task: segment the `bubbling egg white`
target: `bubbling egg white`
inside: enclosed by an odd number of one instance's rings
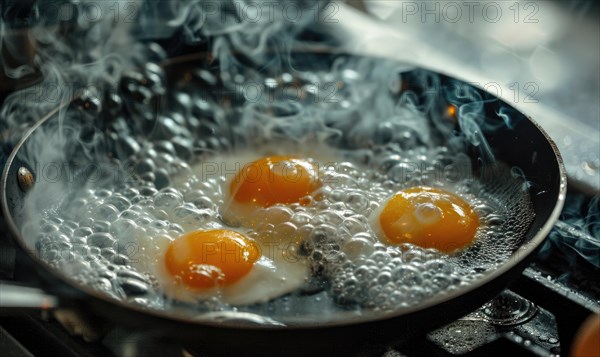
[[[269,222],[269,217],[260,217],[256,214],[262,209],[277,205],[301,204],[305,206],[311,203],[315,193],[322,185],[318,169],[319,163],[314,160],[288,155],[272,155],[261,157],[245,163],[232,177],[225,180],[223,187],[224,201],[220,211],[225,222],[242,225],[248,227],[255,227],[265,221]]]
[[[267,301],[295,290],[304,284],[310,274],[307,262],[296,254],[301,241],[298,235],[281,230],[274,232],[253,232],[252,228],[277,223],[282,220],[279,208],[284,208],[287,204],[310,202],[310,197],[320,186],[316,164],[310,161],[289,156],[267,156],[257,159],[255,154],[217,157],[192,166],[190,177],[178,177],[175,181],[175,186],[188,187],[217,178],[220,183],[217,190],[208,193],[219,197],[217,201],[224,221],[239,228],[229,228],[225,230],[192,231],[172,240],[162,239],[157,249],[159,257],[153,259],[156,266],[155,273],[164,292],[178,300],[191,302],[218,296],[222,302],[235,305],[244,305]],[[255,250],[251,262],[244,262],[234,240],[247,242]],[[201,286],[188,282],[202,279],[197,277],[205,277],[214,283]],[[232,276],[239,266],[244,266],[245,273],[230,282]],[[233,241],[215,240],[214,236],[237,236]],[[187,271],[172,268],[180,265],[184,266]],[[252,234],[253,239],[247,238],[243,230]],[[183,227],[190,229],[189,224],[181,222]],[[203,242],[202,236],[209,238]],[[179,264],[172,263],[179,260]]]
[[[155,274],[161,287],[168,296],[181,301],[190,302],[217,298],[224,303],[234,305],[246,305],[267,301],[295,290],[304,284],[309,275],[308,267],[305,261],[286,252],[277,251],[265,240],[253,240],[238,231],[229,229],[219,229],[215,230],[191,231],[173,240],[162,240],[155,261]]]
[[[269,147],[204,158],[171,177],[171,185],[159,191],[153,188],[135,187],[89,194],[80,212],[74,218],[85,235],[100,228],[108,242],[136,243],[140,250],[125,268],[146,274],[153,283],[159,306],[168,309],[172,300],[192,303],[208,300],[251,310],[253,305],[305,289],[314,275],[329,283],[324,287],[333,301],[368,308],[412,306],[440,292],[466,283],[507,257],[520,238],[531,216],[525,216],[510,235],[503,234],[521,211],[530,212],[527,194],[516,190],[509,177],[488,186],[471,177],[452,183],[421,179],[399,180],[394,175],[396,167],[386,163],[399,161],[385,152],[371,156],[370,161],[362,160],[358,151],[334,151],[324,146],[315,146],[309,151]],[[228,231],[232,242],[240,241],[254,249],[247,262],[240,261],[242,251],[225,242],[222,250],[218,250],[218,239],[209,237],[217,231]],[[86,224],[99,205],[112,205],[118,218],[105,224]],[[412,153],[421,161],[432,160],[440,153],[434,150]],[[209,234],[208,239],[195,244],[195,237]],[[211,284],[196,284],[205,276]],[[97,265],[110,264],[101,259]]]
[[[422,186],[416,186],[399,191],[384,201],[378,209],[374,211],[370,218],[370,224],[379,239],[384,243],[396,245],[407,243],[416,245],[423,248],[433,248],[445,253],[452,253],[471,245],[476,237],[476,233],[479,227],[479,218],[468,203],[458,195],[444,189]]]

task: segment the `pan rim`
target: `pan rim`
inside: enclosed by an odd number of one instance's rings
[[[505,262],[496,269],[486,274],[480,279],[460,289],[436,295],[417,305],[385,313],[358,315],[350,311],[346,314],[336,311],[337,319],[315,323],[290,324],[285,326],[263,325],[242,325],[225,321],[204,320],[191,318],[163,310],[148,309],[141,306],[113,299],[107,295],[81,284],[41,259],[30,249],[25,245],[23,237],[14,220],[7,201],[7,188],[10,172],[16,157],[23,145],[35,131],[39,127],[49,120],[70,103],[63,103],[40,119],[28,130],[14,147],[5,164],[0,181],[0,201],[5,220],[19,247],[35,261],[57,278],[71,287],[106,303],[118,306],[137,313],[175,322],[209,327],[267,331],[272,330],[315,330],[373,323],[384,320],[392,320],[416,313],[461,297],[495,280],[508,272],[515,266],[532,253],[541,245],[559,217],[565,202],[567,187],[567,176],[562,157],[556,144],[542,127],[531,117],[515,106],[506,103],[502,98],[494,96],[503,103],[515,109],[525,117],[544,137],[552,149],[558,167],[559,181],[559,187],[555,205],[551,213],[536,234],[528,241],[518,247]],[[347,54],[353,56],[366,57],[391,60],[382,56],[360,55],[340,52],[340,55]],[[494,95],[477,84],[468,83],[472,86],[483,92]],[[442,72],[415,65],[414,68],[424,68],[434,73],[449,76]],[[464,79],[453,76],[448,77],[467,83]],[[178,57],[165,62],[177,63]],[[188,56],[185,60],[193,59],[193,56]]]

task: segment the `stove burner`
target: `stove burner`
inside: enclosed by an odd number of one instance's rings
[[[499,350],[505,352],[514,349],[521,354],[546,356],[560,352],[561,346],[556,318],[552,313],[542,307],[538,307],[528,300],[513,292],[507,290],[493,300],[484,305],[478,310],[462,318],[428,334],[426,339],[437,347],[453,355],[476,356],[485,356],[489,353]]]
[[[501,326],[513,326],[524,323],[532,318],[537,313],[537,307],[531,302],[517,295],[510,291],[506,290],[485,305],[481,310],[483,319],[493,324]]]

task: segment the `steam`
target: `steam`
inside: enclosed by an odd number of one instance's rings
[[[458,83],[442,83],[441,77],[425,70],[406,73],[408,66],[390,60],[332,55],[329,61],[310,63],[311,71],[304,70],[307,64],[296,60],[291,50],[307,43],[300,36],[308,29],[318,32],[322,24],[317,20],[319,2],[294,1],[304,15],[291,21],[279,7],[273,8],[272,2],[206,1],[135,2],[140,10],[134,24],[108,17],[96,22],[87,21],[86,4],[98,6],[98,2],[69,2],[76,10],[68,21],[54,21],[41,17],[30,32],[38,45],[33,62],[43,81],[35,86],[18,91],[7,97],[0,111],[2,129],[12,133],[15,142],[24,128],[58,107],[56,118],[39,130],[28,140],[19,157],[38,177],[26,200],[25,215],[28,219],[23,234],[26,239],[36,239],[35,230],[40,228],[41,215],[53,215],[72,205],[73,190],[121,184],[129,172],[129,159],[151,151],[155,141],[172,148],[178,139],[191,141],[196,145],[188,154],[188,161],[206,152],[232,148],[218,143],[218,135],[231,139],[232,145],[262,145],[254,138],[262,138],[272,143],[292,141],[300,147],[308,147],[315,141],[344,149],[353,148],[359,154],[379,146],[401,152],[412,151],[408,159],[418,158],[417,148],[430,149],[445,145],[458,162],[469,161],[464,153],[469,145],[477,149],[483,165],[493,165],[497,162],[482,132],[497,129],[487,120],[484,108],[495,99],[484,98],[472,87]],[[176,95],[164,87],[165,73],[156,63],[166,58],[164,51],[136,41],[132,35],[147,31],[159,38],[176,34],[182,41],[212,54],[199,68],[212,68],[219,78],[214,80],[243,104],[232,109],[211,94],[204,101],[198,92],[177,97],[179,108],[159,108],[160,96],[172,99]],[[192,113],[204,115],[205,104],[214,108],[207,138],[196,138],[197,131],[192,131]],[[500,108],[495,123],[511,124],[510,109]],[[62,173],[59,180],[48,180],[44,167],[53,167]],[[271,10],[254,20],[248,21],[253,6]],[[257,88],[262,95],[250,100],[248,88]],[[25,76],[27,69],[9,70],[11,76]],[[167,134],[169,127],[181,122],[177,134]],[[199,145],[198,140],[217,140],[215,145]],[[456,107],[456,116],[447,115],[446,106]],[[111,2],[103,5],[104,13],[110,13]],[[177,163],[184,169],[189,167],[184,160]],[[32,13],[45,13],[40,8],[33,8]],[[365,157],[364,164],[377,158]]]
[[[23,127],[36,121],[57,107],[61,107],[59,118],[58,135],[51,134],[52,142],[40,137],[41,143],[31,144],[40,149],[38,153],[30,152],[32,160],[41,160],[44,154],[44,147],[64,148],[77,143],[77,139],[66,137],[76,132],[94,120],[83,115],[73,118],[68,118],[66,107],[74,98],[83,95],[98,97],[104,91],[117,82],[128,63],[127,49],[132,40],[128,36],[126,26],[115,26],[109,21],[89,22],[86,18],[87,14],[82,10],[88,2],[78,3],[64,3],[50,2],[41,5],[36,2],[30,9],[30,19],[34,19],[27,29],[35,50],[35,57],[31,58],[41,81],[31,87],[13,93],[6,98],[0,111],[2,129],[14,133],[22,133]],[[3,30],[0,43],[10,50],[21,39],[10,35],[9,19],[2,19],[0,26]],[[17,80],[30,73],[30,69],[17,72],[7,67],[7,61],[3,60],[3,69],[6,75]],[[73,10],[72,17],[66,21],[59,21],[58,5],[65,5],[61,8]],[[103,6],[106,12],[108,4],[93,2],[94,6]],[[45,158],[51,160],[61,160],[66,157],[52,157]],[[48,14],[37,18],[31,14]]]
[[[170,31],[180,31],[187,42],[206,41],[220,69],[221,82],[230,90],[239,90],[239,85],[251,82],[264,84],[266,68],[273,72],[288,70],[294,74],[303,74],[291,61],[291,48],[303,43],[296,37],[307,28],[316,29],[322,25],[315,16],[319,9],[319,3],[307,1],[293,2],[303,15],[291,21],[279,7],[267,2],[247,2],[231,1],[217,2],[193,0],[180,2],[168,1],[133,3],[140,11],[132,29],[130,23],[108,16],[92,23],[86,10],[100,5],[104,15],[112,12],[110,6],[124,6],[124,3],[99,5],[90,1],[67,3],[72,11],[65,21],[58,21],[62,7],[54,7],[34,5],[30,14],[52,14],[46,17],[30,17],[37,19],[31,31],[37,50],[34,62],[44,80],[39,85],[14,93],[6,99],[0,113],[3,129],[15,133],[22,132],[23,123],[32,123],[59,105],[58,134],[47,137],[37,136],[42,144],[32,143],[26,159],[31,161],[66,162],[71,158],[60,154],[75,146],[83,149],[82,154],[89,159],[99,160],[107,153],[102,149],[103,134],[92,129],[101,126],[94,117],[102,110],[102,99],[117,89],[117,83],[127,69],[145,61],[144,55],[131,52],[134,42],[130,32],[138,33],[159,24],[166,28],[154,30],[159,38]],[[413,140],[424,143],[433,140],[423,127],[426,123],[423,118],[411,120],[405,105],[399,105],[388,99],[389,87],[376,87],[391,73],[398,73],[404,69],[400,65],[380,66],[369,60],[359,60],[352,63],[335,63],[331,71],[344,70],[347,81],[363,81],[363,87],[354,86],[347,94],[340,90],[340,108],[318,112],[294,98],[276,103],[276,112],[283,113],[288,123],[315,115],[323,115],[320,127],[306,131],[334,138],[352,123],[352,117],[366,117],[350,136],[360,137],[362,132],[372,132],[380,118],[398,117],[399,127],[392,128],[404,133],[409,132]],[[483,101],[477,92],[467,87],[461,86],[447,92],[448,101],[458,107],[458,122],[466,139],[479,149],[485,162],[494,163],[493,155],[481,131]],[[433,107],[441,89],[438,78],[424,74],[423,85],[427,97],[418,104],[409,91],[403,93],[399,103],[417,106],[419,110],[427,115],[435,111]],[[272,105],[264,97],[258,102],[252,103],[243,114],[246,121],[263,116],[261,124],[265,124],[264,110]],[[93,112],[83,110],[71,114],[71,101],[76,97],[83,97],[84,106],[97,106]],[[2,23],[2,44],[11,49],[10,38],[6,36],[7,23]],[[21,77],[32,70],[20,70],[20,74],[9,68],[3,68],[11,76]],[[291,127],[278,123],[279,130],[290,132]],[[253,14],[251,9],[261,9],[261,16]],[[451,130],[442,126],[437,127],[446,134]],[[52,146],[55,150],[43,150],[47,146]]]
[[[578,259],[582,259],[597,268],[600,268],[600,223],[600,195],[597,195],[588,200],[582,195],[569,195],[567,199],[566,203],[559,221],[554,228],[545,244],[541,249],[540,256],[543,259],[556,255],[566,259],[569,264],[578,264]],[[568,254],[573,251],[576,254]],[[567,276],[571,273],[567,272]]]
[[[19,80],[36,71],[41,81],[35,85],[12,93],[4,101],[0,111],[0,130],[11,135],[5,143],[3,156],[7,156],[27,127],[57,108],[56,117],[30,137],[18,158],[35,173],[36,183],[29,194],[25,209],[32,225],[37,226],[34,212],[41,210],[45,213],[60,211],[62,205],[68,203],[73,180],[82,185],[99,186],[120,176],[126,163],[114,158],[112,152],[119,148],[118,135],[131,134],[130,145],[140,147],[146,140],[143,134],[156,131],[156,112],[146,116],[148,104],[157,100],[155,94],[136,88],[134,95],[146,96],[141,103],[128,101],[119,91],[132,89],[120,79],[132,69],[138,68],[153,58],[147,47],[136,42],[131,34],[151,29],[157,22],[163,26],[154,32],[157,38],[165,37],[174,30],[180,32],[185,43],[207,42],[219,66],[222,82],[232,90],[236,90],[241,77],[263,83],[261,71],[267,66],[278,68],[289,67],[290,48],[295,44],[295,36],[311,23],[315,23],[314,11],[308,10],[315,2],[296,2],[305,15],[290,22],[282,11],[275,11],[272,3],[261,3],[196,1],[122,2],[65,1],[29,4],[32,8],[11,3],[2,15],[18,12],[29,21],[24,27],[35,50],[27,60],[32,62],[15,67],[3,59],[1,69],[8,78]],[[13,36],[12,28],[22,25],[3,16],[0,26],[0,50],[17,59],[21,37]],[[132,9],[139,11],[133,23],[125,16],[103,16],[97,21],[90,21],[90,8],[102,14],[116,14],[115,10]],[[266,7],[271,9],[267,16],[259,16],[257,21],[244,21],[251,6]],[[102,128],[116,119],[122,122],[121,131],[112,136]],[[112,103],[116,108],[107,108],[115,94],[120,99]],[[58,178],[49,180],[47,168]],[[114,117],[128,114],[128,120]]]
[[[46,125],[40,127],[22,149],[17,159],[33,171],[36,182],[26,201],[24,209],[30,228],[39,225],[40,215],[31,213],[42,211],[45,215],[60,211],[64,205],[68,205],[72,191],[80,187],[71,183],[84,183],[93,177],[97,181],[106,180],[95,173],[100,167],[89,166],[89,161],[109,166],[106,154],[105,141],[98,127],[98,115],[101,108],[103,95],[112,91],[125,69],[133,63],[128,48],[134,42],[128,34],[127,23],[115,24],[107,19],[103,21],[89,21],[85,8],[90,3],[107,13],[109,4],[105,2],[38,2],[27,4],[9,3],[0,24],[0,49],[4,55],[0,70],[4,70],[4,75],[18,81],[35,72],[40,80],[34,85],[15,92],[6,97],[0,110],[0,131],[11,134],[4,146],[3,156],[7,156],[12,147],[28,127],[54,110],[54,118]],[[14,69],[6,59],[7,54],[14,59],[14,50],[22,46],[24,36],[35,50],[29,58],[21,58],[25,63]],[[28,19],[26,26],[17,29],[27,35],[17,36],[14,19],[6,15],[16,12]],[[34,239],[34,235],[25,234],[27,240]],[[118,168],[111,168],[105,172],[114,172]],[[58,9],[70,10],[67,14]]]

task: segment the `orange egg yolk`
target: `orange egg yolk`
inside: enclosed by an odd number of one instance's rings
[[[254,242],[238,232],[222,229],[224,230],[195,231],[185,234],[170,243],[165,254],[165,263],[167,270],[174,278],[178,279],[188,288],[199,290],[209,289],[218,286],[225,286],[235,283],[248,274],[260,255],[258,247]]]
[[[479,219],[476,213],[471,209],[470,205],[457,195],[441,189],[426,187],[413,187],[398,192],[388,201],[379,216],[379,222],[383,233],[389,242],[393,244],[410,243],[426,248],[434,248],[444,252],[449,253],[468,246],[473,242],[476,231],[479,226]]]
[[[236,202],[247,203],[262,207],[267,207],[278,204],[302,203],[302,198],[307,196],[320,187],[316,168],[308,161],[287,156],[271,156],[262,158],[244,166],[236,175],[231,183],[230,191]]]

